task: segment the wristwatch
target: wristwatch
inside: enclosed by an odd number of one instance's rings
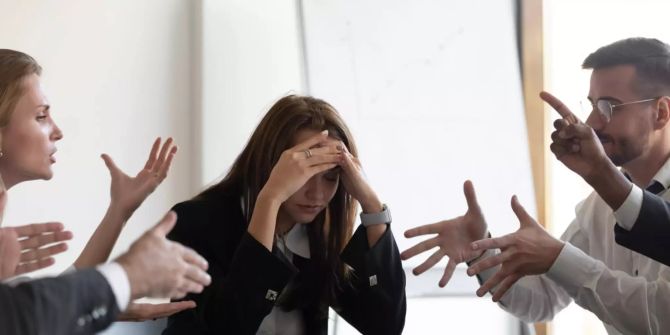
[[[392,220],[390,211],[387,205],[383,203],[382,211],[377,213],[361,213],[360,215],[361,223],[366,227],[373,225],[380,224],[390,224]]]

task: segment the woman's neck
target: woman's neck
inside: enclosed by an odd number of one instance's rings
[[[4,170],[4,165],[0,165],[0,179],[1,177],[0,183],[4,184],[4,189],[8,190],[17,184],[21,182],[20,178],[16,177],[16,176],[5,169]]]

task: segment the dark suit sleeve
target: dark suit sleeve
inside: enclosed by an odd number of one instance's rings
[[[627,230],[618,225],[615,225],[615,239],[618,244],[642,254],[666,265],[670,265],[670,204],[662,198],[644,190],[642,203],[638,217],[630,231]]]
[[[106,328],[114,321],[119,312],[115,297],[109,284],[101,273],[93,269],[85,269],[58,277],[40,279],[23,283],[16,287],[0,284],[0,334],[6,335],[15,334],[47,334],[52,335],[93,334]]]
[[[208,271],[213,281],[202,293],[188,295],[186,299],[194,300],[197,305],[192,314],[184,313],[171,319],[164,334],[181,334],[187,331],[193,333],[193,329],[189,330],[184,327],[192,322],[189,318],[195,319],[196,325],[201,331],[218,334],[255,334],[264,318],[270,313],[275,303],[275,299],[297,272],[296,268],[269,251],[249,234],[245,232],[234,251],[228,269],[222,268],[221,258],[225,257],[203,247],[207,243],[205,240],[213,241],[217,236],[209,236],[206,231],[197,231],[198,224],[191,220],[208,220],[202,216],[202,211],[182,206],[177,206],[178,221],[176,229],[170,234],[169,238],[193,248],[207,258],[210,266]],[[192,235],[195,231],[197,235],[203,235],[201,239]],[[225,238],[220,236],[219,242]],[[180,229],[185,226],[190,228]],[[225,249],[222,245],[219,249]]]
[[[390,226],[373,247],[369,247],[366,229],[361,224],[341,255],[342,260],[354,269],[353,277],[350,286],[345,286],[342,293],[338,299],[338,306],[334,306],[336,311],[349,323],[363,334],[401,334],[404,326],[406,311],[405,278],[398,249],[392,234]]]

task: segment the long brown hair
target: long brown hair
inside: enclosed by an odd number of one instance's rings
[[[241,192],[243,200],[243,210],[248,225],[259,193],[267,181],[273,168],[284,151],[290,148],[297,133],[302,130],[329,130],[329,136],[337,138],[345,144],[352,155],[357,156],[357,149],[349,129],[333,106],[322,100],[308,96],[290,95],[279,99],[269,110],[260,122],[242,151],[223,180],[201,193],[198,197],[213,198],[237,189]],[[322,281],[310,284],[322,286],[317,299],[334,294],[343,279],[347,278],[348,270],[340,259],[340,254],[352,235],[356,209],[356,202],[340,183],[333,198],[329,203],[326,210],[319,214],[307,228],[310,244],[311,260],[315,262],[317,275]]]

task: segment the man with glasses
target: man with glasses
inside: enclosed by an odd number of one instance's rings
[[[562,131],[565,138],[559,139],[556,135],[555,146],[561,155],[568,153],[574,155],[585,164],[598,171],[591,176],[585,175],[581,169],[574,170],[595,188],[594,189],[613,210],[617,222],[614,227],[615,239],[617,243],[662,263],[670,266],[670,203],[663,196],[670,185],[661,175],[660,170],[644,189],[632,182],[630,175],[619,170],[604,152],[598,137],[593,135],[592,128],[578,121],[572,122],[568,121],[572,114],[568,109],[557,100],[549,101],[566,121],[557,121],[556,134]],[[593,110],[597,111],[608,123],[617,109],[629,105],[653,102],[663,98],[662,96],[623,103],[600,99],[591,105]],[[581,149],[573,153],[571,149],[566,147],[565,153],[562,143],[575,143]]]
[[[477,275],[483,284],[477,292],[480,297],[489,291],[502,308],[528,322],[549,320],[573,300],[600,318],[610,334],[670,334],[670,319],[665,317],[670,313],[670,268],[653,259],[618,245],[617,241],[629,247],[656,246],[655,253],[663,247],[658,240],[669,236],[660,232],[669,230],[670,215],[664,200],[670,198],[670,192],[656,196],[641,190],[651,185],[665,190],[670,184],[670,46],[655,39],[633,38],[616,42],[599,49],[585,59],[583,68],[592,70],[589,95],[592,110],[584,124],[559,100],[544,91],[540,96],[561,114],[562,118],[554,122],[551,150],[562,163],[585,179],[596,191],[577,206],[575,218],[559,240],[549,234],[528,215],[514,196],[511,205],[522,226],[517,232],[502,237],[481,239],[487,234],[487,224],[478,205],[471,185],[465,184],[469,208],[465,216],[408,231],[407,236],[436,233],[442,253],[450,256],[450,262],[469,261],[468,275]],[[426,250],[425,241],[401,254],[406,259]],[[430,267],[422,264],[420,270]]]

